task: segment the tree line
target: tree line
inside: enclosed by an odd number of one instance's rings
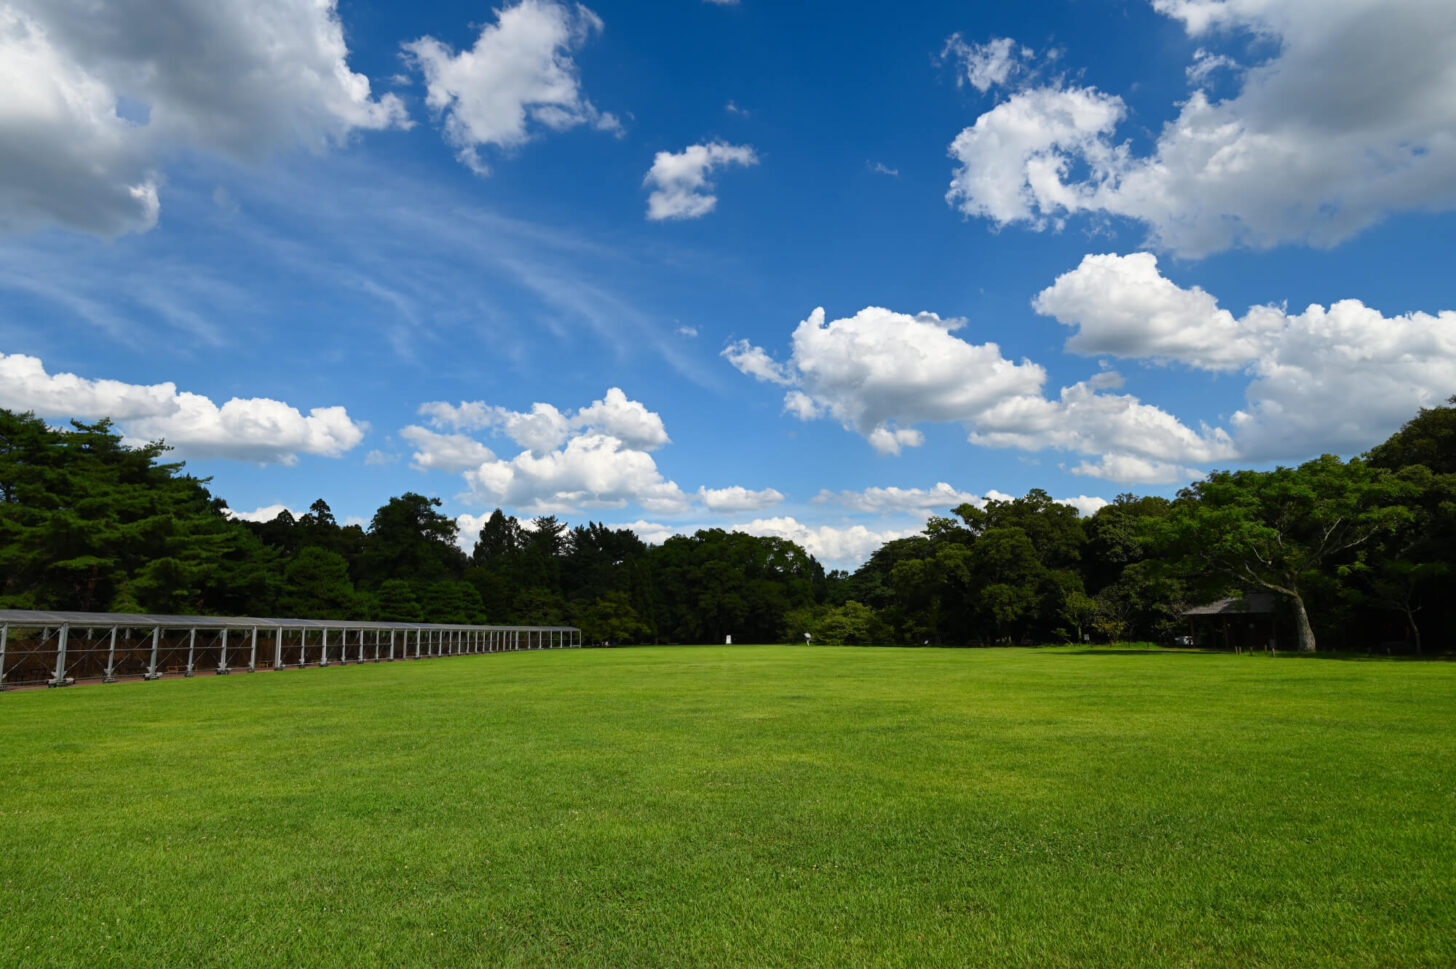
[[[710,528],[648,546],[632,531],[595,523],[570,527],[550,515],[523,522],[496,509],[468,553],[438,499],[411,492],[388,500],[366,525],[340,524],[323,498],[303,513],[257,523],[233,519],[208,484],[166,458],[163,442],[128,447],[108,420],[54,429],[32,415],[0,410],[0,607],[160,613],[580,626],[592,642],[793,642],[979,645],[1068,641],[1173,640],[1187,631],[1182,612],[1191,604],[1260,591],[1277,595],[1291,640],[1300,647],[1445,649],[1456,612],[1450,581],[1456,560],[1456,406],[1424,409],[1388,441],[1348,462],[1328,455],[1293,468],[1215,472],[1169,499],[1125,494],[1086,519],[1038,489],[1012,500],[960,505],[913,537],[887,542],[854,572],[829,572],[794,542]]]

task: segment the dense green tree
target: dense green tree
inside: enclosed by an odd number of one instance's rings
[[[384,581],[375,594],[374,618],[383,621],[414,622],[423,620],[422,609],[413,585],[404,579],[392,578]]]
[[[1356,561],[1356,553],[1409,518],[1411,513],[1399,503],[1411,490],[1385,470],[1356,459],[1346,463],[1330,454],[1295,468],[1280,467],[1271,472],[1215,472],[1184,490],[1163,526],[1163,550],[1180,558],[1190,572],[1221,580],[1226,587],[1266,590],[1284,597],[1293,609],[1300,652],[1314,652],[1316,641],[1306,602],[1310,590],[1339,569]]]
[[[577,618],[577,624],[588,641],[620,644],[646,641],[651,635],[651,629],[638,614],[625,591],[608,591],[591,602]]]
[[[268,560],[239,524],[228,519],[202,481],[184,474],[180,463],[158,463],[166,448],[159,442],[133,447],[124,444],[107,420],[91,424],[76,422],[66,431],[53,430],[31,415],[0,411],[0,592],[7,605],[92,610],[122,607],[182,613],[214,610],[252,595],[267,601],[273,587]]]
[[[420,584],[460,578],[466,564],[466,557],[457,545],[458,527],[453,519],[438,512],[442,500],[408,492],[401,496],[392,498],[377,510],[371,521],[364,551],[362,572],[367,582],[377,584],[391,577],[407,577]]]
[[[280,600],[281,614],[292,617],[324,619],[353,619],[359,616],[361,601],[349,576],[348,564],[342,556],[323,548],[311,546],[302,549],[286,566],[284,572],[285,588]]]
[[[422,615],[430,622],[443,623],[472,624],[487,621],[480,596],[472,584],[459,580],[443,580],[421,585],[418,592]]]
[[[1432,408],[1424,408],[1386,441],[1372,448],[1367,455],[1369,464],[1396,472],[1407,466],[1420,465],[1439,475],[1456,473],[1456,405],[1456,396],[1452,396],[1445,405]]]

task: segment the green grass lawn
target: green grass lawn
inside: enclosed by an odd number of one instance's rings
[[[1456,966],[1456,665],[1142,651],[865,649],[744,646],[536,652],[0,695],[0,966],[1030,966]]]

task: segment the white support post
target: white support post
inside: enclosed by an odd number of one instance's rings
[[[251,628],[250,649],[248,671],[251,673],[256,671],[258,631],[257,626]]]
[[[364,661],[364,631],[362,628],[358,630],[357,643],[357,662],[361,665]]]
[[[276,627],[274,633],[274,647],[275,651],[273,668],[280,671],[283,667],[283,631],[282,627]]]
[[[160,675],[157,670],[160,634],[160,627],[154,627],[149,662],[147,672],[143,679],[148,680],[158,679]]]
[[[392,629],[391,628],[389,638],[389,649],[388,658],[391,662],[395,660],[396,630]]]
[[[307,629],[300,629],[300,654],[299,669],[306,668],[306,639]]]
[[[58,649],[57,660],[53,679],[49,685],[57,687],[64,685],[65,658],[69,634],[69,624],[62,624],[59,629],[58,636]]]
[[[116,643],[118,632],[118,628],[113,626],[110,633],[110,638],[108,652],[107,662],[103,679],[103,683],[110,683],[115,681],[114,672],[114,660]]]
[[[320,667],[325,667],[329,666],[327,653],[328,645],[328,630],[326,627],[322,632],[322,650]]]
[[[8,643],[8,624],[0,625],[0,692],[6,689],[4,680],[5,668],[5,657],[6,647]]]
[[[195,649],[196,627],[190,629],[188,655],[186,669],[184,675],[186,677],[192,677],[194,673],[194,655]]]
[[[229,634],[229,630],[224,628],[221,633],[220,639],[221,643],[221,649],[218,666],[216,672],[220,675],[229,673],[230,670],[227,664],[227,657]]]

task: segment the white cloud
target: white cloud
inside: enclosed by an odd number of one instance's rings
[[[911,489],[870,487],[861,491],[821,491],[814,501],[821,504],[836,504],[853,511],[886,515],[903,514],[925,519],[932,515],[948,515],[960,505],[969,504],[977,508],[984,508],[988,501],[1013,501],[1015,496],[993,489],[982,496],[956,490],[944,481],[929,489]],[[1052,499],[1056,502],[1076,508],[1082,515],[1090,515],[1108,502],[1098,497],[1080,495],[1074,498]]]
[[[984,114],[956,138],[950,150],[960,164],[947,199],[967,215],[1045,228],[1078,211],[1121,215],[1146,224],[1152,245],[1192,258],[1237,245],[1261,248],[1289,242],[1331,246],[1396,211],[1451,209],[1456,196],[1456,5],[1428,0],[1153,0],[1156,9],[1183,22],[1191,37],[1217,30],[1252,32],[1277,52],[1266,61],[1243,66],[1237,94],[1221,101],[1195,89],[1162,130],[1150,154],[1139,156],[1112,136],[1127,110],[1121,99],[1090,88],[1047,86],[1018,93]],[[1189,77],[1200,84],[1225,61],[1205,50],[1197,56]]]
[[[980,505],[985,502],[981,496],[957,490],[947,483],[939,482],[932,488],[871,487],[860,491],[847,491],[833,492],[824,489],[813,500],[817,503],[833,503],[853,511],[880,514],[911,514],[916,515],[945,514],[957,506],[967,503]]]
[[[593,430],[569,439],[562,448],[539,455],[527,450],[508,460],[487,461],[464,475],[473,495],[484,504],[507,505],[535,514],[562,513],[587,508],[620,508],[634,503],[654,513],[678,513],[690,508],[690,499],[675,483],[664,478],[649,453],[628,448],[616,438]]]
[[[778,363],[762,348],[752,345],[745,339],[740,339],[726,347],[720,354],[738,370],[761,381],[788,386],[795,381],[787,366]]]
[[[441,434],[422,427],[411,425],[402,429],[400,433],[416,449],[411,459],[411,466],[420,470],[439,470],[452,473],[464,472],[494,459],[495,455],[484,445],[474,439],[462,434]]]
[[[506,434],[519,445],[537,454],[548,452],[562,445],[568,438],[570,426],[565,416],[550,403],[536,402],[529,412],[515,412],[499,409],[499,424]]]
[[[1214,461],[1233,457],[1236,449],[1223,429],[1204,427],[1195,432],[1170,414],[1131,395],[1103,393],[1114,373],[1063,387],[1055,400],[1038,396],[1008,398],[982,414],[970,435],[970,442],[989,447],[1013,447],[1031,451],[1052,448],[1085,454],[1130,455],[1158,461]],[[1137,467],[1132,462],[1110,466]]]
[[[1107,454],[1096,462],[1084,462],[1070,469],[1073,474],[1117,482],[1135,481],[1148,484],[1168,484],[1185,482],[1203,477],[1204,472],[1197,469],[1125,454]]]
[[[401,432],[421,449],[415,456],[416,467],[463,472],[473,498],[481,503],[513,507],[530,514],[564,513],[584,509],[621,508],[634,503],[653,513],[676,514],[691,508],[692,497],[662,475],[649,452],[671,443],[660,416],[613,386],[601,398],[573,413],[539,401],[523,413],[473,400],[454,405],[443,402],[428,402],[418,409],[435,427],[456,430],[491,430],[504,434],[524,450],[512,457],[497,457],[485,445],[462,433],[442,434],[412,425]]]
[[[493,512],[479,515],[465,514],[458,515],[455,520],[457,527],[457,545],[468,553],[473,551],[481,530]]]
[[[479,174],[488,174],[489,168],[479,148],[513,149],[525,143],[543,128],[557,132],[588,123],[606,131],[621,127],[613,115],[600,112],[583,94],[572,53],[603,28],[602,20],[587,7],[540,0],[524,0],[497,11],[497,23],[484,25],[472,48],[458,52],[429,35],[402,45],[426,81],[428,106],[443,119],[445,139],[457,150],[459,159]]]
[[[569,424],[575,429],[594,428],[619,440],[629,448],[651,451],[671,443],[660,415],[649,410],[639,402],[628,399],[620,388],[610,388],[603,398],[578,411]]]
[[[448,427],[459,430],[481,429],[490,427],[497,423],[501,408],[491,406],[479,401],[461,402],[458,406],[441,401],[423,403],[418,409],[418,414],[429,418],[432,424],[438,427]]]
[[[108,237],[152,228],[159,215],[160,158],[179,146],[250,161],[274,150],[300,146],[317,150],[343,141],[354,131],[409,125],[402,103],[393,94],[373,98],[367,78],[350,70],[342,26],[333,0],[178,0],[162,5],[146,0],[11,0],[0,7],[0,229],[12,231],[52,223]]]
[[[285,511],[295,518],[299,517],[299,513],[281,504],[274,504],[260,507],[250,512],[241,512],[228,508],[224,509],[224,514],[233,519],[256,523],[260,523],[272,521]]]
[[[918,423],[961,423],[975,445],[1033,450],[1053,448],[1086,454],[1139,456],[1150,460],[1189,462],[1221,459],[1234,453],[1226,433],[1216,428],[1189,429],[1170,414],[1129,395],[1108,393],[1122,382],[1117,373],[1103,373],[1063,389],[1056,400],[1041,395],[1047,373],[1031,361],[1014,362],[1003,357],[997,344],[970,344],[954,333],[966,324],[927,313],[913,316],[871,306],[850,318],[827,322],[820,308],[793,331],[790,360],[778,364],[763,350],[739,340],[721,354],[743,372],[769,382],[791,386],[785,397],[785,410],[803,420],[827,415],[861,435],[882,455],[924,443]]]
[[[0,354],[0,406],[48,417],[92,419],[112,417],[129,442],[164,439],[184,458],[222,457],[264,463],[294,464],[298,453],[338,456],[361,442],[368,424],[351,420],[343,407],[313,408],[307,416],[285,403],[265,398],[232,398],[219,407],[207,397],[177,390],[173,382],[143,386],[108,380],[94,380],[65,373],[51,375],[45,371],[42,361],[32,356]]]
[[[1092,255],[1036,297],[1035,308],[1078,330],[1066,344],[1073,351],[1176,362],[1207,371],[1241,370],[1252,379],[1245,392],[1246,406],[1232,416],[1229,454],[1198,455],[1193,447],[1149,448],[1137,453],[1151,461],[1210,461],[1236,456],[1249,460],[1294,460],[1323,452],[1350,453],[1366,449],[1389,434],[1420,407],[1437,405],[1456,388],[1456,311],[1386,315],[1355,300],[1342,300],[1330,306],[1312,305],[1297,314],[1273,305],[1255,306],[1237,318],[1201,288],[1181,288],[1162,276],[1152,255]],[[1077,472],[1112,478],[1109,467],[1129,468],[1127,463],[1084,467]],[[1165,468],[1158,477],[1168,481],[1173,473]]]
[[[649,196],[647,216],[648,220],[689,219],[701,217],[714,209],[717,202],[709,176],[714,169],[733,164],[749,166],[757,164],[758,159],[752,147],[731,145],[721,142],[689,146],[679,153],[658,151],[643,184],[653,189]]]
[[[893,177],[897,177],[901,174],[898,169],[892,168],[880,162],[867,162],[867,166],[871,172],[887,175]]]
[[[784,397],[784,412],[792,414],[802,421],[809,421],[823,416],[824,410],[813,398],[798,390],[791,390]]]
[[[986,218],[999,225],[1023,221],[1036,228],[1059,225],[1065,214],[1091,207],[1096,186],[1063,181],[1073,162],[1081,159],[1104,178],[1122,156],[1107,139],[1126,113],[1122,100],[1090,88],[1069,89],[1039,88],[1016,93],[984,114],[955,138],[948,151],[959,164],[945,198],[967,216]]]
[[[695,338],[700,334],[696,327],[684,325],[676,328],[675,332],[679,335],[688,338]]]
[[[482,443],[461,432],[442,433],[417,426],[404,427],[400,433],[418,449],[412,458],[416,468],[462,472],[472,498],[481,504],[515,508],[527,514],[553,514],[636,505],[653,514],[673,515],[686,513],[696,505],[713,513],[757,511],[784,501],[784,494],[772,488],[755,490],[736,485],[720,488],[699,487],[696,493],[687,493],[661,473],[651,452],[671,443],[660,415],[613,386],[599,399],[574,412],[564,412],[551,404],[536,402],[527,413],[478,402],[429,402],[418,409],[440,428],[490,429],[504,433],[524,449],[513,457],[496,456]]]
[[[828,568],[854,569],[864,562],[873,552],[886,542],[918,533],[920,528],[872,530],[860,524],[838,525],[809,525],[789,516],[756,519],[749,522],[725,526],[731,531],[755,536],[780,538],[795,542]],[[660,544],[676,535],[691,535],[703,528],[717,526],[668,524],[644,520],[639,520],[616,527],[631,529],[646,543]]]
[[[1101,497],[1082,495],[1072,498],[1056,499],[1057,503],[1073,507],[1084,517],[1090,517],[1103,507],[1107,506],[1109,502]]]
[[[798,386],[786,399],[786,408],[801,418],[823,412],[864,436],[881,453],[894,454],[905,446],[919,446],[923,437],[907,425],[922,421],[973,421],[978,414],[1006,397],[1036,392],[1046,377],[1043,369],[1027,361],[1016,363],[1003,357],[996,343],[971,344],[953,335],[965,323],[926,313],[913,316],[869,306],[851,318],[828,321],[821,307],[795,329],[791,339],[791,360],[785,364],[775,363],[764,350],[740,340],[722,353],[741,372],[775,383]]]
[[[732,530],[752,535],[787,539],[801,546],[822,563],[831,568],[855,568],[864,561],[877,549],[888,541],[917,534],[920,528],[872,530],[863,525],[808,525],[788,516],[756,519],[746,523],[732,525]]]
[[[456,405],[438,401],[422,404],[417,411],[437,427],[464,430],[492,429],[502,431],[518,444],[538,454],[548,452],[561,446],[574,431],[595,429],[617,439],[630,448],[649,451],[671,443],[660,415],[647,409],[643,404],[628,398],[620,388],[611,387],[602,398],[568,416],[550,403],[535,402],[529,411],[520,412],[478,401],[462,402]]]
[[[697,497],[708,510],[718,512],[758,511],[780,503],[784,500],[784,495],[776,489],[751,490],[741,486],[731,486],[726,488],[714,489],[699,487]]]
[[[957,86],[968,83],[984,94],[993,86],[1005,85],[1012,76],[1023,69],[1022,60],[1031,57],[1033,52],[1009,38],[995,38],[985,43],[969,44],[956,32],[947,41],[941,53],[941,60],[952,60],[958,63]]]
[[[675,524],[658,523],[645,520],[639,520],[618,526],[635,532],[647,544],[660,544],[674,536],[691,534],[695,529],[691,527]]]
[[[1150,253],[1135,253],[1124,257],[1114,254],[1086,255],[1077,268],[1064,274],[1032,300],[1035,310],[1078,330],[1066,343],[1067,350],[1086,355],[1108,354],[1123,357],[1150,358],[1188,362],[1210,370],[1238,369],[1259,353],[1266,321],[1258,317],[1244,322],[1218,306],[1215,298],[1197,286],[1185,290],[1159,274],[1156,257]]]
[[[364,463],[368,466],[383,466],[395,463],[399,460],[400,455],[396,453],[381,451],[383,450],[375,449],[370,451],[366,454]]]
[[[1221,70],[1237,71],[1239,67],[1238,63],[1232,58],[1226,55],[1217,54],[1202,48],[1195,51],[1193,63],[1186,69],[1186,75],[1190,83],[1201,85],[1206,83],[1217,72]]]

